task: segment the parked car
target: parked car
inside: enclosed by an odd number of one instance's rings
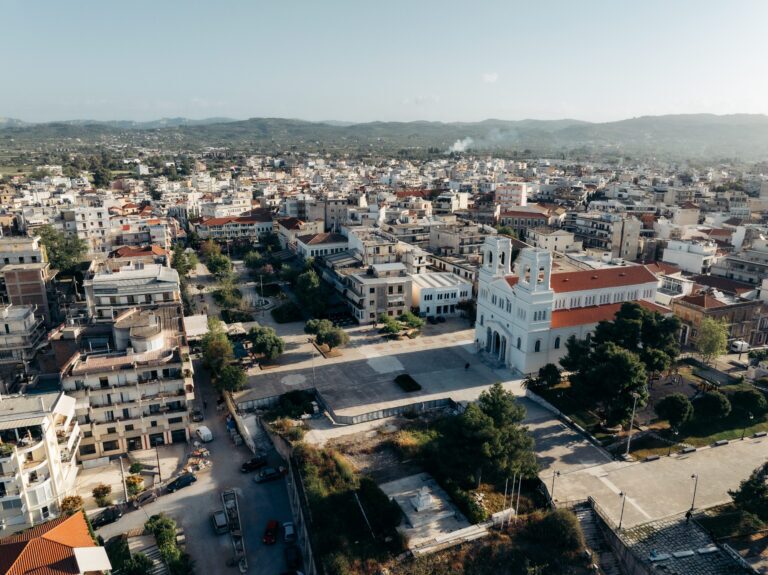
[[[438,320],[433,316],[429,316],[427,319],[428,323],[432,325],[436,325],[438,322]]]
[[[223,534],[229,532],[229,527],[226,514],[223,510],[219,510],[211,514],[211,520],[213,528],[216,534]]]
[[[289,545],[284,548],[284,554],[288,568],[291,569],[296,569],[300,567],[302,562],[300,549],[295,545]]]
[[[146,490],[141,493],[134,498],[133,503],[134,508],[138,508],[145,504],[153,502],[157,499],[157,493],[153,490]]]
[[[269,545],[276,543],[279,529],[279,524],[277,520],[271,520],[267,523],[262,540],[264,544]]]
[[[195,475],[191,473],[186,473],[179,476],[175,479],[170,482],[167,487],[167,491],[171,493],[188,486],[197,481],[197,479]]]
[[[94,529],[97,529],[101,527],[112,523],[118,520],[123,514],[119,507],[115,506],[107,508],[104,510],[91,520],[91,524]]]
[[[294,543],[296,540],[296,534],[293,522],[284,522],[283,525],[284,543]]]
[[[252,458],[245,462],[241,466],[241,471],[244,473],[255,471],[259,469],[267,464],[267,457],[264,455],[259,455]]]
[[[436,318],[439,323],[443,323],[446,322],[446,318],[443,316],[437,316],[437,318]]]
[[[209,442],[213,440],[213,435],[210,429],[206,426],[201,426],[197,428],[195,433],[200,440],[205,443]]]
[[[192,421],[195,422],[199,422],[204,420],[204,416],[201,410],[197,409],[195,409],[192,413]]]
[[[749,351],[750,347],[748,343],[742,340],[735,340],[730,344],[730,348],[732,352],[741,353],[745,353]]]
[[[271,467],[267,467],[260,470],[258,474],[254,477],[254,481],[257,483],[265,482],[282,478],[282,473],[278,469]]]

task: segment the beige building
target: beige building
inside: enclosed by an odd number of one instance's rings
[[[374,323],[381,314],[394,317],[410,310],[412,299],[412,278],[407,272],[404,264],[400,263],[374,264],[366,272],[350,274],[346,276],[344,283],[345,288],[344,292],[351,309],[352,313],[359,323]]]
[[[582,243],[576,241],[573,233],[565,230],[546,227],[540,227],[528,230],[526,237],[527,243],[534,247],[544,249],[551,252],[566,253],[582,250]]]

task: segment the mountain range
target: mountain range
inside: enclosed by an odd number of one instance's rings
[[[30,123],[8,118],[0,118],[0,148],[11,145],[61,142],[67,139],[76,139],[85,145],[98,145],[122,137],[137,145],[168,142],[189,147],[224,146],[242,150],[279,149],[293,146],[310,150],[346,149],[352,151],[389,152],[400,149],[431,148],[443,151],[523,151],[527,149],[542,154],[576,151],[594,154],[605,153],[683,158],[719,158],[764,159],[768,154],[768,116],[749,114],[718,115],[706,114],[646,116],[605,123],[594,123],[570,119],[513,121],[490,119],[478,122],[383,122],[351,123],[334,121],[316,122],[278,118],[253,118],[246,120],[219,118],[192,120],[184,118],[165,118],[150,122],[116,121],[103,122],[84,120],[42,123]]]

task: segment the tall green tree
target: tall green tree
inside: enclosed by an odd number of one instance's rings
[[[719,321],[712,318],[706,317],[700,323],[696,340],[696,348],[705,363],[709,363],[715,358],[723,354],[727,351],[728,327],[724,321]]]
[[[216,386],[219,390],[233,392],[241,390],[245,388],[247,381],[247,373],[238,365],[231,364],[223,367],[216,377]]]
[[[73,271],[84,259],[88,249],[87,243],[74,235],[68,234],[60,231],[49,225],[45,225],[39,228],[37,232],[46,251],[51,267],[65,273]]]
[[[734,504],[741,509],[756,516],[763,521],[768,521],[768,463],[765,463],[754,470],[749,477],[741,482],[738,489],[729,492]]]
[[[316,339],[317,343],[321,345],[325,344],[331,349],[345,346],[349,341],[349,335],[342,329],[338,327],[332,327],[329,329],[318,332]]]
[[[211,317],[208,321],[209,330],[202,339],[203,361],[214,375],[220,372],[222,368],[230,362],[234,358],[232,345],[224,331],[222,322],[216,318]]]
[[[246,337],[251,342],[253,351],[262,355],[269,360],[273,360],[283,353],[285,348],[285,343],[283,339],[279,337],[273,328],[267,327],[258,326],[251,328]]]

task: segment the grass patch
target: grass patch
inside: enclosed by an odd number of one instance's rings
[[[222,320],[226,323],[245,322],[250,322],[255,319],[251,313],[239,310],[231,309],[221,309],[221,316]]]
[[[291,419],[297,419],[306,414],[312,414],[314,410],[313,402],[315,401],[315,396],[313,392],[305,390],[294,390],[281,395],[276,406],[269,410],[265,416],[265,420],[269,422],[282,418]]]
[[[408,392],[413,392],[421,390],[422,386],[417,382],[408,374],[401,374],[395,377],[395,382],[403,391]]]
[[[537,389],[536,393],[553,405],[579,425],[591,433],[597,433],[600,428],[600,420],[597,415],[590,411],[588,407],[577,399],[571,394],[571,387],[570,383],[566,381],[552,388]]]
[[[288,301],[278,307],[271,310],[271,314],[274,320],[278,323],[287,323],[301,321],[304,319],[303,313],[300,307],[295,303]]]
[[[646,435],[632,440],[630,452],[637,460],[642,460],[649,456],[660,455],[667,455],[670,450],[670,444],[659,438],[650,435]],[[680,450],[681,446],[672,446],[672,451]]]
[[[267,284],[263,286],[263,292],[261,286],[259,285],[256,286],[256,291],[260,296],[265,297],[274,297],[281,293],[281,288],[279,284]]]
[[[760,521],[756,516],[739,509],[731,503],[708,510],[703,515],[695,517],[702,527],[713,534],[716,539],[750,535],[759,530],[768,528],[768,525]]]

